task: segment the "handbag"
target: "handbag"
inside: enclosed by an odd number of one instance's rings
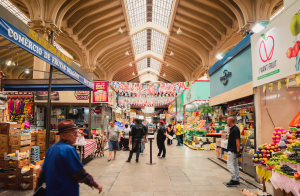
[[[173,140],[173,136],[172,136],[168,134],[167,133],[167,138],[171,140]]]
[[[34,192],[33,196],[46,196],[46,189],[45,188],[41,186],[41,187],[38,188],[37,191]]]

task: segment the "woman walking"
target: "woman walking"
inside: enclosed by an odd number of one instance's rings
[[[174,131],[174,126],[170,124],[169,124],[167,129],[168,133],[171,137],[173,137]],[[168,138],[167,143],[168,146],[172,144],[172,140]]]

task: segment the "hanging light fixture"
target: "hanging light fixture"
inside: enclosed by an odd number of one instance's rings
[[[10,60],[6,62],[6,65],[9,66],[11,65],[12,61]]]
[[[172,58],[174,55],[174,54],[171,50],[170,55]]]
[[[135,74],[133,71],[132,75],[134,76]]]
[[[167,64],[166,67],[169,67],[171,65]]]
[[[27,68],[25,71],[26,74],[29,74],[30,72]]]
[[[180,0],[178,4],[178,8],[179,22],[179,28],[177,32],[178,35],[182,35],[183,33],[181,29],[180,28],[180,16],[179,12]]]
[[[132,67],[132,65],[133,64],[129,63],[129,67]]]
[[[125,53],[125,56],[129,56],[129,52],[127,50]]]
[[[120,3],[120,26],[117,32],[119,35],[123,34],[123,32],[121,28],[121,9],[122,5]]]
[[[164,73],[163,76],[164,77],[167,75]]]

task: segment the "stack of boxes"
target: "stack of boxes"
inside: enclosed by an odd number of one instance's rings
[[[35,168],[30,168],[30,170],[24,173],[21,172],[21,168],[20,170],[19,179],[19,189],[26,190],[34,190],[36,186],[36,183],[38,175],[40,170],[39,170]]]
[[[31,146],[31,153],[30,155],[31,163],[35,163],[39,161],[40,161],[40,151],[39,146]]]
[[[40,154],[40,159],[43,160],[43,158],[45,155],[45,148],[46,132],[44,131],[40,132],[37,132],[36,135],[36,146],[39,146]]]
[[[5,178],[4,184],[4,188],[7,189],[19,189],[19,180],[20,168],[29,164],[30,163],[29,152],[30,151],[26,152],[18,153],[20,152],[8,154],[6,152],[4,155],[5,165],[5,169],[8,171],[5,171],[5,175],[4,180]]]

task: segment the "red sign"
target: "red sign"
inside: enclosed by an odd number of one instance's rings
[[[100,114],[102,111],[102,109],[97,107],[96,109],[95,107],[95,112],[96,114]]]
[[[93,102],[96,103],[103,103],[108,102],[108,81],[105,81],[101,82],[94,82],[93,98]]]
[[[273,56],[274,48],[274,38],[272,36],[268,36],[266,39],[261,41],[259,49],[260,59],[261,57],[262,62],[266,62],[270,60],[271,60],[272,56]],[[268,47],[270,45],[271,50],[269,51],[267,51],[266,43]],[[268,38],[270,38],[268,43],[267,44]]]
[[[78,100],[88,100],[89,98],[89,96],[87,95],[77,95],[76,98]]]

